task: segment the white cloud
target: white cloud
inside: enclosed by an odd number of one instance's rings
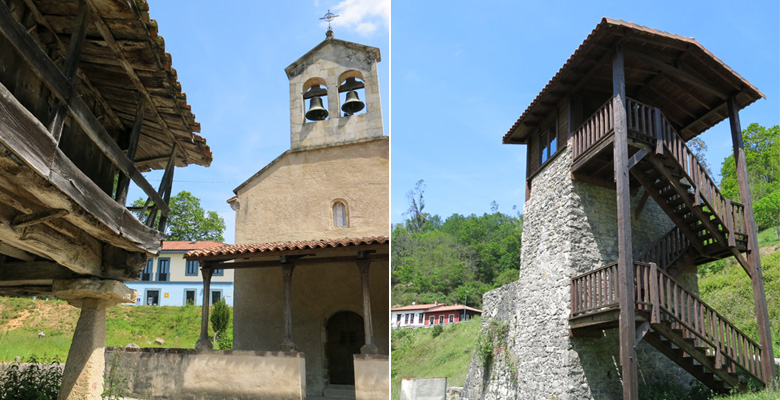
[[[338,14],[338,18],[334,19],[332,23],[333,27],[342,27],[348,30],[354,31],[364,36],[370,36],[381,26],[389,27],[390,11],[390,0],[344,0],[333,7],[333,13]]]

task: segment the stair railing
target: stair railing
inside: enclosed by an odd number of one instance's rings
[[[615,262],[586,273],[571,278],[571,317],[574,318],[581,315],[592,313],[611,308],[615,308],[618,304],[617,279],[617,262]]]
[[[676,225],[675,227],[658,240],[649,248],[642,253],[636,260],[638,261],[655,263],[662,271],[668,271],[668,268],[681,258],[690,248],[690,242],[682,232]]]
[[[730,372],[736,372],[735,365],[739,366],[760,382],[765,382],[761,366],[761,347],[724,317],[679,284],[669,275],[661,270],[653,263],[635,262],[636,274],[635,297],[638,309],[650,312],[651,323],[669,322],[672,328],[680,330],[684,338],[693,340],[694,344],[708,355],[714,357],[715,368],[728,367]]]
[[[582,156],[594,145],[609,134],[613,129],[613,122],[614,118],[613,113],[613,98],[611,98],[600,107],[584,122],[575,130],[572,141],[573,145],[573,160],[576,161]]]
[[[698,161],[693,153],[660,110],[631,99],[627,99],[627,121],[628,127],[641,137],[651,137],[655,139],[656,145],[655,153],[664,154],[675,160],[678,165],[691,185],[692,194],[694,198],[694,205],[706,207],[720,219],[719,225],[725,233],[731,246],[735,245],[735,235],[745,236],[747,232],[743,205],[729,200],[722,195],[714,181],[707,173],[705,168]]]

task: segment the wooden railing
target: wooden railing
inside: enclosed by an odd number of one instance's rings
[[[715,368],[727,367],[730,372],[736,372],[735,364],[739,366],[759,381],[764,382],[761,366],[761,347],[725,318],[696,296],[681,286],[669,275],[661,270],[653,263],[636,262],[635,295],[637,309],[649,312],[651,323],[671,323],[671,328],[679,330],[685,339],[693,340],[695,346],[709,356],[714,356]]]
[[[659,269],[655,263],[634,262],[635,274],[634,296],[636,309],[648,313],[651,324],[665,324],[678,331],[684,339],[693,341],[696,347],[709,356],[713,356],[715,368],[725,368],[732,373],[737,371],[737,366],[761,382],[765,382],[761,366],[761,347],[724,317],[679,284],[668,274]],[[580,275],[571,279],[571,319],[619,307],[618,298],[619,292],[617,262]]]
[[[576,276],[571,279],[571,317],[592,313],[604,309],[618,307],[617,277],[617,262],[616,262],[581,275]]]
[[[586,151],[605,137],[612,131],[614,118],[613,115],[613,101],[612,97],[584,122],[575,132],[573,136],[573,158],[575,161],[579,158],[584,155]]]
[[[638,257],[636,261],[649,262],[655,263],[662,271],[667,271],[669,266],[673,264],[689,250],[691,243],[679,228],[676,226],[666,234]]]
[[[691,186],[690,193],[694,198],[693,206],[702,206],[716,215],[718,219],[713,223],[726,236],[730,246],[735,246],[735,235],[745,236],[747,232],[744,209],[743,205],[729,200],[722,195],[713,179],[707,174],[706,170],[699,162],[691,150],[659,109],[628,98],[626,104],[628,136],[633,142],[641,142],[655,148],[656,153],[666,155],[677,163],[684,176]],[[611,98],[592,115],[573,134],[573,158],[575,162],[582,157],[596,144],[613,132],[614,104],[615,98]]]

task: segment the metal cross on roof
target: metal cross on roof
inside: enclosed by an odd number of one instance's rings
[[[323,20],[324,20],[328,22],[328,31],[332,31],[331,25],[331,21],[335,19],[337,17],[339,17],[339,15],[331,13],[328,8],[328,12],[324,15],[325,16],[318,19]]]

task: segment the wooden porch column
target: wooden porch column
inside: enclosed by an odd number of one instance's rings
[[[210,292],[210,283],[213,270],[208,266],[204,265],[201,269],[203,278],[204,288],[202,310],[201,332],[200,337],[196,343],[196,349],[201,350],[211,350],[213,347],[209,339],[208,330],[209,314]]]
[[[735,162],[741,201],[745,208],[745,215],[748,238],[748,246],[747,261],[751,268],[751,275],[753,294],[757,319],[760,343],[762,350],[761,358],[762,370],[766,383],[774,385],[774,378],[776,377],[769,319],[757,237],[757,229],[755,221],[746,163],[738,110],[734,98],[730,97],[727,101]]]
[[[283,261],[282,265],[283,269],[285,306],[284,311],[284,326],[285,328],[284,339],[281,345],[281,350],[289,352],[296,351],[296,348],[292,338],[292,298],[291,281],[294,265]]]
[[[627,133],[626,102],[624,64],[622,45],[616,46],[613,62],[614,142],[614,172],[616,184],[618,239],[619,256],[618,261],[618,288],[620,312],[619,326],[620,359],[623,387],[623,400],[638,400],[637,367],[636,363],[635,338],[634,270],[632,250],[631,212],[630,204]]]
[[[357,265],[361,274],[362,292],[363,296],[364,328],[365,343],[361,348],[361,354],[378,354],[378,349],[374,343],[373,329],[370,298],[369,279],[369,272],[370,260],[364,259],[357,259]]]

